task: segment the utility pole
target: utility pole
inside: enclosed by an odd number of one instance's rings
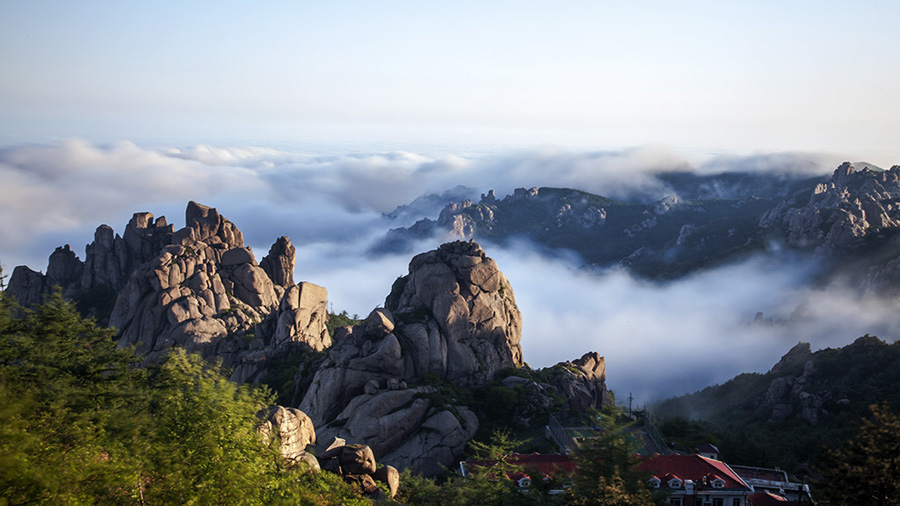
[[[631,392],[630,391],[628,399],[629,403],[629,418],[632,419],[633,419],[632,407],[633,397]]]

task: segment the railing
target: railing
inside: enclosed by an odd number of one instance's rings
[[[669,454],[671,452],[665,440],[661,435],[656,427],[653,423],[649,415],[645,414],[643,417],[643,425],[648,437],[654,443],[661,454]]]
[[[566,430],[553,414],[550,414],[547,428],[550,434],[559,447],[561,452],[568,452],[571,444],[571,440]]]

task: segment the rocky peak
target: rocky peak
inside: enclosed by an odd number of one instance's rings
[[[588,352],[579,359],[572,361],[571,364],[587,379],[591,381],[596,381],[605,382],[606,378],[606,369],[605,358],[601,356],[596,352]]]
[[[669,212],[674,208],[679,205],[680,202],[677,196],[673,195],[669,195],[656,202],[653,206],[653,212],[658,215],[665,214]]]
[[[211,244],[222,243],[232,248],[244,248],[242,233],[231,222],[220,215],[215,208],[205,206],[190,200],[186,210],[186,227],[178,231],[173,242],[181,244],[193,242],[206,242]]]
[[[266,272],[269,277],[276,285],[286,288],[294,285],[293,274],[295,266],[295,249],[288,237],[284,236],[278,238],[269,251],[268,255],[264,257],[259,266]]]
[[[601,406],[614,404],[614,397],[612,392],[606,389],[606,369],[605,358],[594,352],[588,352],[578,359],[558,364],[565,373],[558,376],[554,385],[565,399],[562,409],[561,416],[565,417],[570,413],[580,413],[589,408],[596,408]]]
[[[537,198],[539,195],[539,187],[534,187],[529,189],[521,188],[516,188],[512,195],[507,196],[504,200],[507,201],[513,201],[533,198]]]
[[[103,224],[96,229],[93,242],[85,247],[85,261],[81,262],[68,245],[58,248],[50,256],[46,275],[33,271],[25,266],[17,266],[10,281],[9,293],[25,306],[33,306],[39,304],[45,295],[57,287],[61,288],[64,296],[72,297],[81,292],[105,293],[112,298],[124,287],[129,277],[141,264],[154,258],[164,246],[170,244],[174,228],[167,224],[164,216],[155,221],[151,213],[135,213],[127,223],[123,237],[116,235],[111,227]],[[102,323],[106,323],[107,314],[102,314],[98,308],[88,308],[90,313]]]
[[[24,305],[35,305],[56,286],[62,287],[64,296],[77,299],[86,293],[97,307],[86,309],[102,322],[119,329],[119,343],[123,346],[134,345],[147,361],[155,361],[174,346],[181,346],[210,358],[218,358],[235,371],[233,380],[250,381],[264,373],[267,359],[291,346],[305,346],[320,350],[330,345],[330,337],[325,327],[327,296],[325,289],[309,283],[293,285],[294,248],[286,237],[279,238],[264,261],[269,273],[257,264],[252,251],[244,246],[241,232],[213,208],[191,202],[186,210],[187,226],[175,233],[163,216],[156,220],[150,212],[134,213],[120,238],[107,224],[96,228],[93,242],[86,247],[86,260],[82,263],[68,245],[56,249],[50,257],[46,275],[19,265],[11,277],[8,293]]]
[[[84,265],[77,257],[75,253],[67,243],[65,246],[57,247],[54,252],[50,255],[48,264],[47,273],[48,280],[51,284],[63,286],[67,286],[79,280],[80,280]]]
[[[423,354],[417,364],[421,375],[433,373],[459,384],[483,384],[499,370],[522,365],[521,340],[521,318],[510,283],[493,259],[489,258],[475,241],[445,243],[436,250],[418,255],[410,262],[408,275],[398,280],[385,302],[385,307],[404,323],[403,328],[411,337],[410,344]],[[434,355],[437,350],[422,345],[429,340],[424,336],[431,330],[428,326],[435,326],[444,338],[446,350]],[[420,322],[419,315],[428,315]]]
[[[811,359],[812,355],[811,347],[810,343],[803,342],[799,342],[789,350],[772,368],[770,372],[776,374],[789,370],[794,367],[804,364]]]
[[[471,388],[483,385],[503,369],[522,366],[521,337],[521,317],[509,282],[492,259],[474,242],[459,241],[445,244],[434,250],[415,256],[409,264],[409,273],[395,282],[383,308],[375,308],[361,325],[338,331],[334,344],[310,381],[299,406],[328,437],[340,437],[369,444],[384,461],[402,467],[411,467],[430,474],[439,474],[442,465],[451,465],[479,425],[476,416],[464,406],[448,407],[433,403],[434,388],[423,383],[426,377],[437,378],[457,387]]]
[[[485,204],[496,204],[497,200],[495,192],[492,188],[487,194],[481,194],[480,199],[480,203]]]
[[[759,224],[763,229],[781,225],[786,228],[788,242],[795,247],[815,246],[819,253],[829,255],[837,251],[855,247],[865,240],[873,232],[900,227],[900,209],[894,201],[900,196],[900,170],[875,171],[868,168],[858,171],[848,162],[844,162],[833,173],[829,179],[816,185],[805,206],[797,206],[791,201],[784,201],[760,217]]]

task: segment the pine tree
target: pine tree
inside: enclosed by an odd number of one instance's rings
[[[570,491],[568,504],[583,506],[649,506],[654,504],[654,499],[646,485],[646,475],[636,468],[638,461],[634,446],[630,439],[629,424],[620,422],[621,412],[614,408],[595,415],[600,435],[585,441],[580,449],[575,453],[576,467],[573,486]]]
[[[820,491],[820,498],[829,505],[863,506],[879,506],[900,505],[900,419],[887,404],[870,406],[871,418],[865,419],[853,437],[846,441],[842,448],[826,452],[823,462],[823,478],[817,487]]]

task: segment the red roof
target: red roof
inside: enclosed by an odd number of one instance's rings
[[[538,453],[528,454],[522,454],[514,453],[506,458],[506,462],[511,465],[521,468],[515,472],[508,474],[508,478],[516,481],[521,478],[527,476],[526,471],[538,470],[543,476],[553,476],[560,473],[572,473],[575,468],[575,463],[569,455],[559,454],[542,454]],[[464,462],[465,467],[492,467],[495,462],[472,460]]]
[[[713,479],[719,478],[724,481],[724,488],[738,488],[750,490],[750,488],[728,465],[723,462],[698,455],[657,455],[650,457],[638,464],[638,468],[657,476],[675,475],[682,480],[692,480],[695,484],[702,485],[705,477],[709,484]],[[661,485],[665,486],[665,482]]]
[[[561,454],[546,454],[534,453],[532,454],[514,454],[509,457],[507,461],[510,464],[527,468],[536,468],[544,474],[554,474],[560,472],[572,473],[575,468],[575,463],[569,455]]]

